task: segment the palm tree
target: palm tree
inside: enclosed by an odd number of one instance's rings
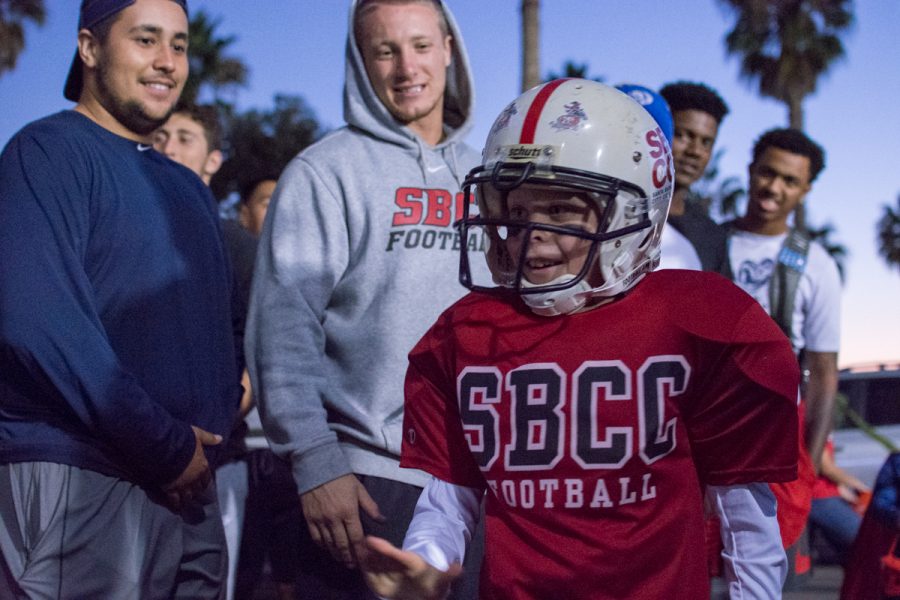
[[[182,100],[188,102],[196,102],[201,90],[205,86],[209,86],[217,103],[221,103],[221,90],[245,85],[249,71],[243,60],[225,55],[227,48],[233,44],[237,38],[233,35],[218,38],[215,30],[221,23],[221,18],[212,18],[202,10],[197,10],[189,24],[189,51],[190,75],[182,94]]]
[[[890,268],[896,268],[900,271],[900,195],[898,195],[897,202],[897,210],[895,211],[888,205],[883,205],[884,211],[877,224],[878,238],[878,252],[887,263]]]
[[[788,126],[802,131],[804,125],[803,98],[816,91],[817,81],[846,52],[839,36],[853,24],[852,0],[718,0],[736,13],[737,21],[734,28],[725,38],[727,53],[741,58],[741,76],[749,82],[757,82],[760,94],[782,102],[788,107]],[[797,227],[805,227],[805,213],[803,205],[799,204],[795,210],[795,223]]]
[[[848,252],[846,247],[841,243],[831,239],[836,231],[834,227],[831,223],[827,223],[820,228],[808,228],[807,231],[811,239],[819,243],[828,253],[836,263],[842,283],[845,279],[845,262]]]
[[[273,108],[264,110],[253,109],[239,114],[231,114],[226,117],[227,127],[226,142],[228,158],[212,179],[210,186],[215,198],[222,199],[241,190],[245,184],[262,176],[277,178],[281,171],[301,150],[321,137],[324,133],[317,120],[315,113],[301,97],[289,95],[275,95]]]
[[[605,79],[601,76],[589,77],[588,73],[589,69],[587,63],[579,64],[568,59],[564,64],[562,73],[558,74],[551,71],[544,80],[547,81],[551,81],[560,78],[576,78],[591,79],[602,83]]]
[[[539,20],[539,0],[521,0],[522,26],[522,92],[541,83],[540,71],[539,36],[540,31]]]
[[[19,55],[25,47],[24,23],[28,20],[32,21],[41,26],[45,19],[45,9],[43,0],[0,0],[0,76],[5,71],[14,69]]]
[[[736,26],[725,37],[727,53],[741,58],[741,76],[750,82],[757,82],[760,94],[782,102],[788,107],[789,127],[803,130],[803,99],[815,91],[818,80],[846,52],[839,36],[853,24],[852,0],[718,0],[737,14]]]

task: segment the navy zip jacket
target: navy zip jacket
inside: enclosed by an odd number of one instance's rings
[[[176,478],[190,462],[195,445],[191,424],[226,437],[237,412],[240,390],[231,316],[231,273],[221,240],[214,199],[196,175],[151,149],[111,133],[75,111],[65,111],[27,125],[9,143],[0,156],[0,463],[43,461],[72,465],[158,488]],[[206,450],[214,464],[217,452],[212,446]]]

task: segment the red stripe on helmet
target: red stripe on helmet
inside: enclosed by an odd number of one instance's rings
[[[542,112],[552,93],[561,85],[570,79],[564,78],[555,80],[547,84],[539,91],[528,110],[525,118],[519,143],[522,144],[530,144],[534,142],[534,138],[539,119]]]

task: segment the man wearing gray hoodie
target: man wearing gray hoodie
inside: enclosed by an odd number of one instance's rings
[[[418,496],[428,479],[423,471],[399,469],[403,411],[403,386],[408,353],[438,315],[466,291],[457,281],[459,238],[452,226],[462,213],[461,181],[481,157],[461,141],[471,126],[473,88],[466,53],[454,19],[445,5],[435,0],[354,0],[350,10],[343,112],[348,124],[301,152],[283,172],[272,199],[260,243],[248,322],[247,357],[266,435],[276,453],[290,460],[311,539],[343,564],[309,559],[310,567],[329,590],[344,588],[348,598],[365,597],[365,585],[353,569],[365,551],[364,532],[389,537],[401,543]]]

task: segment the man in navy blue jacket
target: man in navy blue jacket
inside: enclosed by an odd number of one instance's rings
[[[241,397],[230,303],[230,267],[221,243],[215,204],[204,184],[187,169],[149,149],[149,136],[170,115],[187,77],[187,0],[82,0],[77,51],[64,93],[77,106],[27,125],[9,143],[0,156],[0,516],[0,597],[121,598],[218,598],[226,555],[211,471],[218,445],[233,421]]]

